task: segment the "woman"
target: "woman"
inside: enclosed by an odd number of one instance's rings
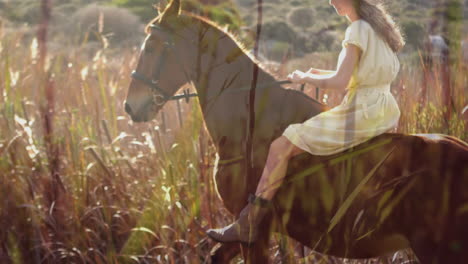
[[[235,222],[223,228],[207,230],[207,235],[218,242],[236,242],[253,243],[257,238],[257,227],[267,211],[273,196],[285,176],[289,158],[306,151],[314,155],[331,155],[348,149],[392,129],[397,125],[400,115],[400,110],[390,90],[390,85],[398,73],[400,66],[396,53],[404,46],[405,42],[398,27],[382,5],[369,0],[330,0],[329,4],[333,6],[338,14],[347,18],[350,23],[346,31],[338,61],[336,71],[328,71],[312,68],[306,73],[296,70],[287,77],[292,83],[310,83],[317,87],[328,89],[341,89],[346,88],[347,92],[340,105],[319,114],[301,123],[289,125],[280,137],[273,141],[270,147],[267,161],[258,186],[255,195],[250,194],[248,203]]]

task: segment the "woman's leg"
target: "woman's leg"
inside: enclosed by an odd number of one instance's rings
[[[267,200],[271,200],[277,189],[280,185],[286,173],[287,165],[290,158],[305,151],[296,147],[284,136],[281,136],[274,140],[270,147],[266,164],[255,195]],[[233,223],[223,228],[211,229],[207,230],[206,234],[213,239],[220,242],[233,242],[237,241],[248,242],[252,242],[256,240],[258,235],[259,229],[258,225],[269,210],[268,203],[262,205],[257,203],[261,199],[254,198],[254,201],[251,201],[249,196],[249,202],[240,213],[238,219]]]
[[[269,200],[271,200],[274,195],[281,184],[286,174],[288,163],[290,158],[301,153],[306,152],[299,148],[292,143],[284,136],[280,136],[272,142],[269,151],[266,163],[261,178],[257,187],[255,195],[263,198]]]

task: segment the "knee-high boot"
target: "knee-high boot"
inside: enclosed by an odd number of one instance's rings
[[[241,242],[250,244],[256,241],[258,234],[258,225],[271,207],[271,203],[269,200],[250,194],[248,199],[248,203],[240,213],[239,218],[234,222],[226,227],[215,229],[208,229],[206,233],[211,238],[219,242]]]

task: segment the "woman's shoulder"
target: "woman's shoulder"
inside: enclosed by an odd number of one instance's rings
[[[354,41],[360,42],[362,46],[366,46],[370,37],[370,35],[374,35],[371,32],[372,28],[370,24],[366,21],[362,19],[361,19],[353,21],[351,24],[349,24],[346,30],[343,45],[344,48],[345,46],[345,42]],[[363,47],[363,50],[365,50],[365,47]]]
[[[370,23],[363,19],[359,19],[354,21],[348,26],[347,30],[372,30],[372,25],[371,27]]]

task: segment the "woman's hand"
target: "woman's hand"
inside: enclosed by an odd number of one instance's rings
[[[307,82],[305,80],[307,73],[301,72],[303,71],[296,70],[287,76],[288,80],[289,80],[293,83],[303,83]]]
[[[321,71],[315,68],[313,68],[311,67],[306,73],[316,74],[320,74],[321,72]]]

